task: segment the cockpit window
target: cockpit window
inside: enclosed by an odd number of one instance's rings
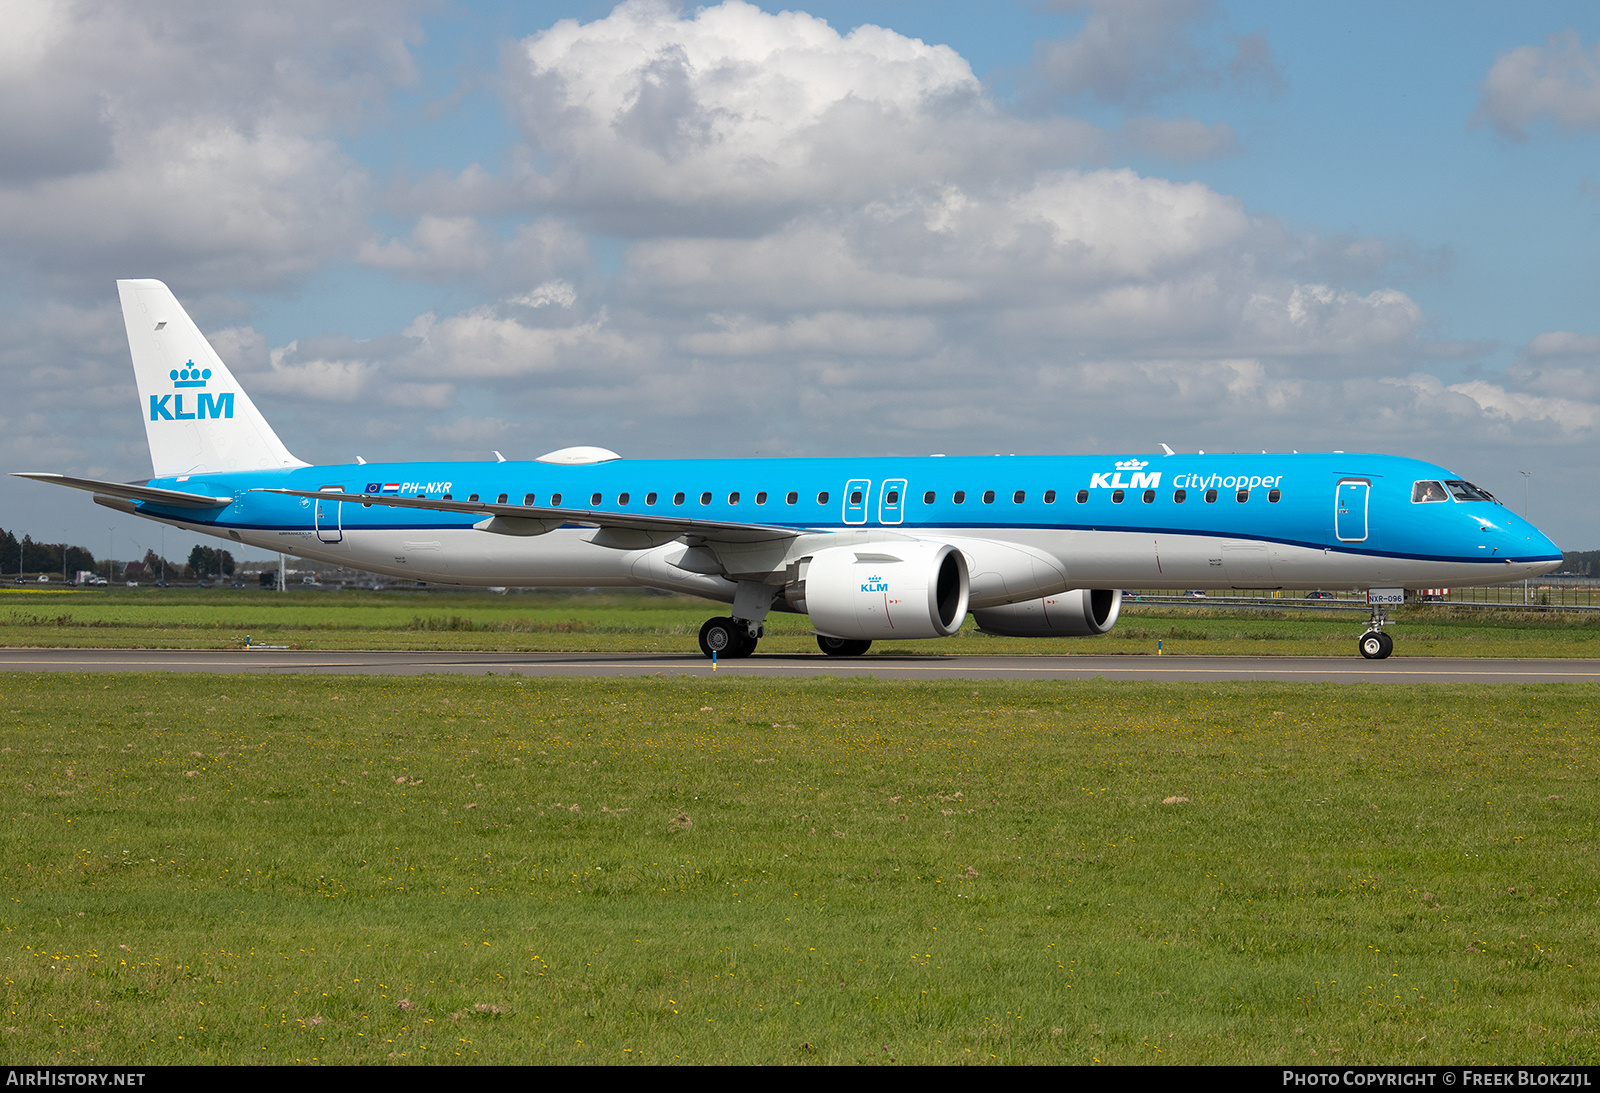
[[[1445,484],[1454,498],[1458,501],[1467,502],[1475,501],[1494,502],[1497,500],[1492,495],[1468,482],[1460,480],[1448,480]]]
[[[1413,484],[1412,503],[1442,502],[1449,500],[1441,481],[1418,481]]]

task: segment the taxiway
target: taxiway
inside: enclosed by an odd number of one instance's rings
[[[1515,683],[1600,682],[1600,659],[1543,660],[1398,657],[1383,661],[1365,661],[1352,657],[1144,656],[873,656],[834,659],[815,655],[760,655],[713,665],[698,655],[625,653],[509,653],[487,652],[240,650],[223,651],[0,649],[0,671],[392,675],[455,674],[545,676],[729,676],[771,678],[858,676],[886,679],[1109,679],[1194,682],[1201,681],[1253,680],[1366,683],[1473,682]]]

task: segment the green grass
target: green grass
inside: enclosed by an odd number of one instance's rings
[[[118,589],[51,594],[0,590],[0,647],[232,648],[246,639],[307,649],[422,649],[512,651],[610,651],[696,653],[700,624],[728,607],[687,597],[625,592],[583,594],[364,593]],[[1101,638],[1043,639],[1001,638],[979,633],[972,622],[951,639],[876,643],[873,652],[899,655],[992,654],[1154,654],[1159,640],[1167,654],[1351,655],[1367,620],[1364,612],[1235,610],[1128,603],[1114,632]],[[1600,657],[1600,615],[1458,608],[1432,605],[1404,609],[1395,616],[1396,656]],[[803,616],[773,614],[760,648],[765,653],[817,654],[809,621]]]
[[[3,990],[0,1047],[9,1064],[313,1062],[1324,1063],[1597,1063],[1596,724],[1598,687],[896,683],[867,681],[256,678],[252,677],[17,675],[0,692],[0,779]]]

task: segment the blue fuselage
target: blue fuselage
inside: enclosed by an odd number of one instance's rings
[[[152,486],[235,498],[228,507],[205,513],[140,502],[139,513],[272,549],[397,575],[468,584],[627,584],[635,568],[616,544],[592,545],[600,513],[757,525],[824,536],[967,539],[1019,544],[1049,553],[1081,587],[1375,587],[1498,583],[1550,571],[1561,562],[1560,549],[1535,527],[1492,499],[1464,500],[1446,486],[1439,500],[1419,500],[1420,484],[1460,481],[1443,467],[1409,459],[1371,454],[1275,454],[675,460],[620,460],[573,466],[529,462],[360,464],[157,479]],[[481,531],[482,514],[397,509],[379,502],[396,497],[479,501],[583,512],[562,534],[517,538]],[[372,505],[252,492],[266,487],[372,496]]]

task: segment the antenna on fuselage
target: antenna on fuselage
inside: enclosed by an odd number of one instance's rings
[[[1174,450],[1170,446],[1163,442],[1160,445],[1166,456],[1171,456],[1176,454]]]
[[[505,457],[498,451],[493,451],[493,454],[497,462],[502,463],[507,461]]]

